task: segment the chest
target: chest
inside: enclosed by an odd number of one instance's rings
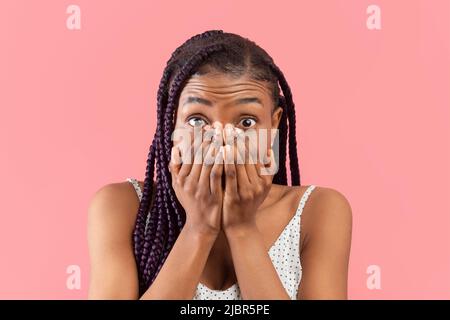
[[[301,268],[299,248],[297,244],[299,239],[295,235],[294,228],[292,224],[288,229],[284,230],[274,244],[267,252],[277,273],[286,291],[292,299],[296,299],[298,289],[302,274],[302,268]],[[194,300],[242,300],[240,288],[236,279],[236,275],[232,266],[221,269],[215,269],[211,268],[207,265],[203,274],[203,278],[198,285],[195,293]],[[225,275],[222,283],[216,282],[217,286],[212,283],[205,281],[205,274],[211,278],[208,279],[218,279],[217,275]]]
[[[302,236],[300,233],[300,216],[298,210],[285,203],[281,203],[271,210],[262,211],[258,213],[257,226],[263,236],[266,248],[274,266],[281,278],[285,279],[287,284],[296,282],[299,276],[300,272],[299,250]],[[211,251],[200,279],[200,289],[213,294],[227,294],[231,290],[235,291],[237,284],[237,278],[235,269],[232,260],[232,254],[226,236],[222,233],[220,233]],[[276,214],[275,211],[288,213],[286,214]]]

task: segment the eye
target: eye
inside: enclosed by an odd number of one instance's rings
[[[188,120],[189,125],[193,126],[194,127],[198,126],[199,127],[203,126],[207,123],[204,120],[198,117],[193,117]]]
[[[256,123],[255,119],[251,118],[246,118],[242,119],[239,123],[242,127],[246,128],[250,128],[256,124]]]

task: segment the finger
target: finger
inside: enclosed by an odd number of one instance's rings
[[[224,145],[223,134],[223,128],[220,122],[216,122],[214,125],[214,135],[213,139],[214,145],[218,151],[220,147]]]
[[[210,142],[207,146],[205,152],[204,161],[203,161],[201,170],[199,178],[199,184],[209,184],[210,182],[210,178],[209,180],[210,173],[214,164],[217,149],[215,147],[213,142]]]
[[[191,172],[189,173],[189,177],[198,182],[199,180],[203,165],[204,159],[204,155],[207,151],[211,142],[210,140],[204,140],[200,145],[197,151],[196,152],[194,160],[194,164],[192,166]]]
[[[258,183],[260,180],[258,164],[257,157],[257,150],[255,146],[255,143],[249,139],[248,143],[248,147],[246,143],[246,150],[248,154],[248,158],[249,158],[245,165],[248,176],[250,183]]]
[[[191,169],[193,162],[193,146],[191,145],[185,145],[181,150],[182,164],[178,174],[180,178],[184,178],[188,176],[191,170]]]
[[[233,150],[231,146],[230,145],[226,145],[224,149],[225,149],[225,155],[224,153],[225,159],[224,169],[225,175],[225,193],[230,196],[233,195],[233,196],[237,194],[237,177],[236,170],[234,162]]]
[[[224,128],[223,132],[225,145],[233,145],[234,143],[234,139],[235,135],[234,126],[229,123],[227,123],[224,127]],[[226,154],[226,149],[225,152]]]
[[[220,146],[217,152],[217,154],[209,176],[210,182],[210,186],[211,194],[219,194],[222,190],[222,178],[224,163],[223,165],[224,159],[224,147]]]
[[[174,146],[171,150],[171,159],[169,165],[169,172],[171,172],[172,176],[173,177],[177,175],[178,175],[179,171],[181,168],[181,159],[180,150],[178,146]]]
[[[262,172],[260,176],[267,184],[271,183],[276,172],[276,163],[274,153],[272,149],[269,150],[268,162],[267,167],[264,166],[260,168]]]
[[[203,134],[203,141],[206,140],[207,140],[211,141],[213,138],[215,133],[215,129],[210,125],[206,125],[202,128],[204,129]]]
[[[246,168],[245,153],[245,149],[243,150],[241,149],[245,148],[245,145],[236,144],[235,150],[236,156],[236,166],[235,164],[237,175],[237,182],[238,188],[239,190],[249,188],[250,186],[250,182]]]

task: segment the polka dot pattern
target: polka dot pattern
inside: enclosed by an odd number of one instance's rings
[[[268,252],[269,255],[283,285],[292,300],[296,300],[297,292],[302,274],[302,269],[300,261],[299,243],[300,243],[300,231],[301,216],[304,207],[309,196],[314,189],[316,185],[309,185],[301,198],[295,214],[284,229]],[[217,290],[211,289],[199,282],[193,300],[242,300],[241,294],[238,283],[233,284],[232,286],[224,290]],[[142,192],[136,179],[132,178],[126,180],[132,183],[140,200],[142,196]]]
[[[126,180],[130,182],[133,186],[136,191],[137,195],[139,199],[139,202],[142,198],[142,191],[138,182],[137,179],[133,178],[127,178]]]

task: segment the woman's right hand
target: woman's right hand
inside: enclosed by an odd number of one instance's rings
[[[169,168],[172,178],[172,186],[180,203],[183,207],[186,213],[186,222],[184,228],[188,228],[191,231],[202,234],[217,236],[221,229],[221,221],[223,194],[222,185],[223,161],[223,147],[214,143],[214,137],[212,141],[207,139],[202,142],[201,146],[196,151],[196,155],[201,161],[194,162],[194,148],[191,144],[184,146],[177,145],[172,148],[171,157]]]

